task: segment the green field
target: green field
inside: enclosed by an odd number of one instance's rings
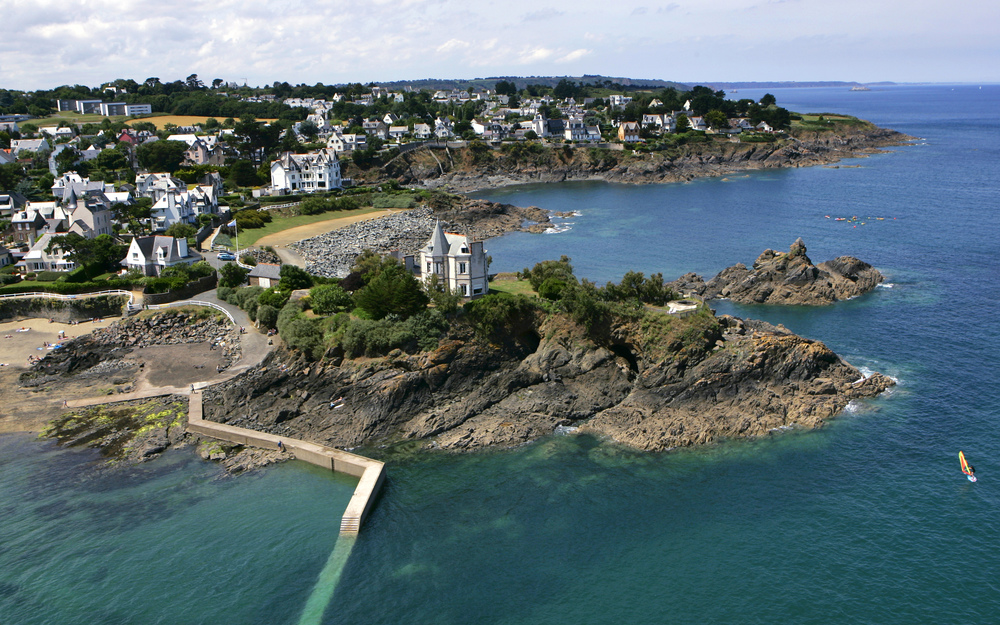
[[[39,127],[76,125],[80,125],[88,123],[100,123],[105,119],[109,119],[112,121],[120,121],[130,118],[123,116],[117,116],[107,117],[97,114],[81,114],[67,111],[54,114],[47,117],[35,119],[25,123],[32,123]]]
[[[239,231],[239,243],[241,248],[249,247],[263,237],[294,228],[326,221],[377,212],[383,212],[383,210],[370,207],[349,211],[339,211],[323,213],[316,215],[301,215],[289,217],[277,217],[270,223],[261,228]]]
[[[514,279],[513,274],[507,273],[503,274],[498,274],[497,278],[489,283],[490,292],[499,292],[532,296],[536,294],[532,288],[530,282],[526,280],[518,280]]]

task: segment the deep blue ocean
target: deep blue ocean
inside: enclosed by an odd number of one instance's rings
[[[919,138],[911,145],[830,166],[760,172],[681,184],[636,186],[582,183],[513,187],[478,196],[558,211],[578,211],[556,234],[509,236],[486,243],[496,271],[513,271],[562,254],[570,255],[578,276],[604,282],[631,270],[662,273],[669,280],[691,270],[709,277],[735,262],[751,263],[765,248],[783,250],[801,236],[814,262],[851,254],[880,268],[889,283],[866,296],[826,308],[743,307],[716,301],[717,311],[768,320],[825,343],[858,367],[892,375],[900,384],[877,400],[854,404],[825,428],[662,454],[639,454],[589,437],[555,436],[519,449],[458,456],[383,450],[390,474],[381,499],[349,553],[320,622],[381,624],[792,623],[990,623],[1000,616],[1000,403],[998,387],[1000,272],[1000,86],[892,86],[859,93],[840,88],[773,90],[779,104],[799,112],[846,112]],[[354,482],[293,462],[236,479],[220,479],[217,469],[184,449],[127,474],[97,471],[90,451],[64,450],[26,435],[0,436],[0,623],[298,623],[337,541],[337,524]],[[976,465],[979,483],[969,483],[958,468],[959,449]],[[764,92],[742,90],[731,97],[759,98]]]

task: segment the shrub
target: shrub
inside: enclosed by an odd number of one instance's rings
[[[373,357],[384,355],[395,349],[399,349],[409,352],[420,350],[424,351],[436,348],[440,337],[448,326],[443,314],[438,311],[429,310],[402,321],[385,319],[379,320],[355,320],[348,325],[340,344],[349,358],[364,356]]]
[[[257,299],[259,304],[273,307],[276,311],[281,309],[289,300],[290,292],[282,290],[277,287],[271,287],[260,293]]]
[[[219,287],[217,290],[217,296],[220,300],[228,302],[230,296],[234,290],[232,287]]]
[[[251,266],[256,266],[257,262],[256,258],[250,254],[245,254],[241,256],[240,260],[243,264]]]
[[[531,298],[521,295],[514,295],[506,293],[494,293],[465,304],[464,309],[476,330],[481,334],[488,336],[493,336],[507,332],[530,321],[538,308]]]
[[[267,304],[263,304],[258,307],[257,311],[256,318],[260,325],[265,328],[272,329],[276,327],[277,320],[279,313],[279,309]]]
[[[314,312],[321,315],[328,315],[348,308],[352,306],[353,302],[351,295],[338,285],[332,284],[327,284],[314,287],[310,290],[310,300],[311,306]]]

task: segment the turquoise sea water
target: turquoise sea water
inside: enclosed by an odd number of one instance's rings
[[[859,92],[836,89],[776,90],[779,103],[802,112],[847,112],[921,138],[916,144],[833,168],[807,168],[660,186],[577,184],[521,187],[480,194],[491,199],[582,212],[563,233],[547,235],[515,235],[487,242],[496,270],[514,270],[567,253],[581,276],[604,282],[630,269],[663,273],[668,280],[690,270],[709,276],[735,262],[751,263],[764,248],[784,249],[801,235],[814,262],[851,253],[886,272],[892,286],[826,309],[715,306],[719,311],[765,319],[824,342],[857,366],[894,375],[900,386],[875,401],[857,404],[824,429],[657,455],[635,453],[586,437],[555,436],[520,449],[462,456],[409,454],[382,450],[391,466],[383,495],[350,553],[323,623],[566,624],[591,623],[986,623],[1000,614],[997,506],[1000,502],[1000,401],[998,395],[1000,269],[1000,86],[914,86]],[[354,483],[293,462],[236,480],[217,480],[217,470],[182,450],[127,475],[93,471],[90,452],[64,451],[23,436],[0,437],[0,623],[295,623],[337,540],[337,523]],[[957,469],[960,448],[976,467],[981,481],[971,485]],[[832,220],[858,215],[864,226]]]

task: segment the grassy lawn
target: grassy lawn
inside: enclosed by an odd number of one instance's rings
[[[535,296],[536,294],[533,290],[529,281],[525,280],[518,280],[514,279],[513,274],[508,273],[506,274],[498,274],[497,278],[490,282],[490,292],[500,292],[514,294],[520,294],[530,296]]]
[[[90,123],[101,123],[106,117],[99,114],[81,114],[67,111],[57,113],[47,117],[35,119],[30,121],[39,127],[56,126],[63,126]],[[113,116],[107,118],[113,121],[118,121],[129,118],[122,116]]]
[[[249,247],[262,237],[293,228],[316,223],[382,211],[373,207],[368,207],[350,211],[338,211],[323,213],[316,215],[301,215],[290,217],[277,217],[270,223],[261,228],[241,231],[239,235],[240,248]]]

